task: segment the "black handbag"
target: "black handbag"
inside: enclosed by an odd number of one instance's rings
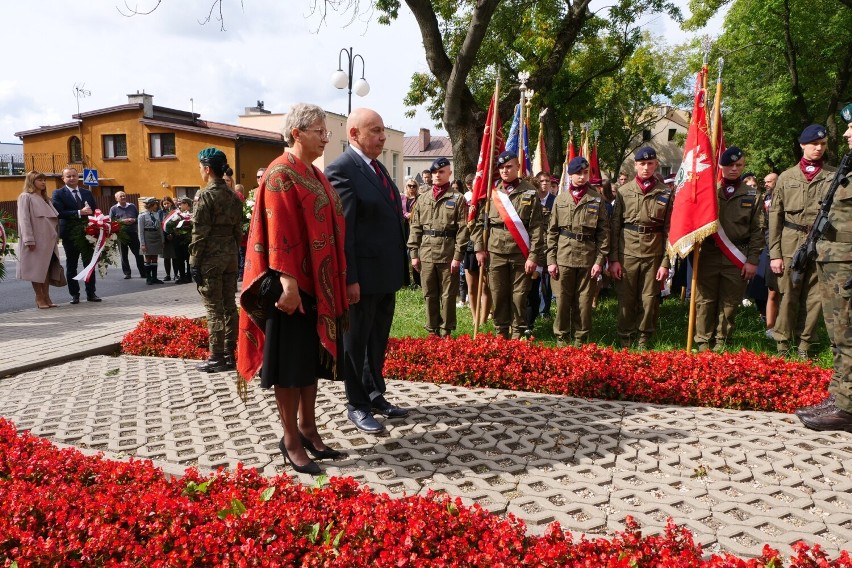
[[[259,283],[258,308],[269,318],[276,308],[275,304],[283,292],[283,288],[280,281],[280,276],[276,271],[268,270]]]

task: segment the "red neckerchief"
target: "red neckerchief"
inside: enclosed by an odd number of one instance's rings
[[[506,194],[511,194],[513,190],[517,188],[520,183],[520,178],[518,178],[511,182],[501,182],[504,190]]]
[[[322,349],[321,358],[335,360],[343,355],[337,351],[337,338],[347,324],[346,264],[344,250],[345,221],[339,196],[322,173],[310,164],[305,164],[288,151],[270,164],[255,197],[255,211],[265,211],[264,215],[256,215],[249,231],[243,287],[241,294],[238,342],[238,372],[248,382],[262,366],[265,337],[265,314],[257,308],[261,280],[269,270],[290,275],[296,279],[299,288],[317,300],[317,331]],[[281,246],[293,242],[306,243],[301,247]]]
[[[585,185],[579,187],[575,186],[569,182],[571,195],[574,201],[575,205],[587,194],[588,184],[583,184]]]
[[[739,188],[741,184],[741,179],[730,180],[723,178],[721,182],[723,198],[728,201],[736,192]]]
[[[815,161],[809,160],[803,157],[800,161],[799,165],[802,172],[808,182],[811,182],[821,170],[823,166],[823,162],[821,159]]]
[[[450,183],[448,182],[442,185],[433,185],[432,189],[433,197],[435,201],[439,200],[446,192],[450,188]]]
[[[656,185],[656,177],[652,176],[646,180],[642,180],[637,175],[635,179],[643,194],[645,194]]]

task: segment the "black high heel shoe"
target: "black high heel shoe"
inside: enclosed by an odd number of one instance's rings
[[[321,451],[316,449],[312,442],[300,433],[300,437],[303,447],[316,459],[336,459],[347,456],[347,453],[328,447]]]
[[[314,461],[309,461],[307,464],[300,466],[293,462],[284,444],[283,436],[279,442],[279,449],[294,470],[300,473],[304,473],[314,475],[320,474],[322,470]]]

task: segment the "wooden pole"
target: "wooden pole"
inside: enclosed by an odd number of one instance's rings
[[[498,74],[495,84],[495,89],[493,97],[494,104],[491,118],[490,144],[489,148],[487,182],[486,189],[486,199],[484,216],[483,239],[483,249],[487,254],[488,248],[488,242],[490,231],[488,223],[493,182],[494,151],[496,146],[498,106],[499,96],[500,78]],[[486,268],[485,266],[480,266],[479,270],[477,292],[477,297],[475,300],[475,307],[473,312],[474,324],[473,338],[475,339],[478,331],[480,317],[479,316],[480,312],[484,307],[482,302]]]

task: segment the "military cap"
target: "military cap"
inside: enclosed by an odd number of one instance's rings
[[[802,132],[798,140],[799,144],[807,144],[827,137],[827,131],[824,126],[817,124],[813,124],[806,127]]]
[[[147,207],[156,203],[159,203],[159,200],[155,197],[149,197],[142,200],[142,201],[146,207]]]
[[[430,168],[430,172],[434,173],[435,172],[440,169],[451,165],[449,160],[444,157],[440,157],[433,161]]]
[[[656,159],[657,155],[655,149],[651,147],[647,146],[639,149],[635,152],[634,157],[634,161],[644,161]]]
[[[743,181],[751,177],[752,177],[756,178],[756,174],[753,172],[746,172],[741,175],[741,180]]]
[[[848,123],[852,122],[852,102],[843,108],[840,112],[841,117],[844,122]]]
[[[193,199],[189,197],[184,197],[180,199],[181,204],[182,203],[188,203],[186,204],[192,205],[193,203]]]
[[[223,163],[227,163],[227,158],[225,154],[220,150],[214,147],[209,147],[199,152],[198,156],[199,162],[220,161]]]
[[[497,165],[502,165],[513,159],[517,159],[519,157],[515,153],[508,151],[504,151],[498,156],[497,161]]]
[[[589,168],[589,163],[585,158],[581,156],[577,156],[570,161],[568,165],[567,170],[568,174],[574,174],[579,173],[583,170]]]
[[[744,156],[743,151],[739,148],[735,146],[730,146],[722,153],[719,159],[719,165],[724,166],[729,166],[736,162]]]

